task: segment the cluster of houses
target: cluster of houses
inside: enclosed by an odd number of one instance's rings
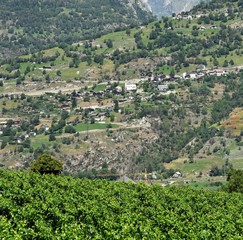
[[[185,79],[196,80],[203,78],[205,76],[215,76],[219,77],[221,76],[225,76],[229,73],[226,70],[222,69],[217,69],[207,70],[205,65],[202,64],[198,66],[197,71],[190,73],[184,73],[180,75],[162,75],[164,74],[156,75],[152,76],[152,81],[157,87],[160,93],[161,92],[166,92],[170,89],[169,88],[168,84],[174,83],[179,80],[181,79]]]
[[[0,137],[3,133],[3,129],[7,127],[8,121],[8,120],[12,120],[12,126],[19,127],[21,123],[21,120],[19,119],[3,119],[1,120],[0,118]]]
[[[21,119],[17,118],[19,119],[6,119],[0,120],[0,135],[1,137],[4,133],[4,131],[3,131],[8,125],[8,121],[11,120],[12,122],[12,126],[17,128],[20,127],[21,123]],[[32,131],[30,132],[29,132],[22,136],[18,137],[13,140],[14,143],[16,143],[20,144],[27,139],[33,136],[36,136],[36,132]]]
[[[125,83],[125,90],[128,92],[132,91],[136,91],[137,89],[137,85],[133,83]]]
[[[49,94],[52,99],[56,102],[58,107],[64,110],[71,111],[72,107],[72,102],[75,98],[76,101],[85,101],[89,102],[91,98],[97,98],[99,99],[116,96],[119,96],[120,102],[129,100],[129,97],[131,100],[133,95],[128,93],[134,93],[138,91],[138,86],[136,83],[127,81],[124,86],[116,84],[108,84],[103,91],[99,90],[95,92],[95,87],[91,89],[86,89],[83,91],[75,91],[70,94],[66,94],[64,100],[60,101],[55,97],[54,99],[53,94]],[[200,79],[205,76],[224,76],[228,74],[226,70],[222,69],[214,69],[208,70],[205,65],[202,64],[198,66],[197,71],[190,73],[184,73],[180,75],[158,75],[152,74],[149,78],[156,87],[161,94],[166,94],[175,93],[170,88],[170,84],[182,79],[187,79],[196,80]],[[104,122],[109,112],[114,111],[115,103],[111,101],[104,105],[100,104],[96,105],[87,104],[87,107],[76,107],[74,111],[78,114],[82,114],[85,110],[88,115],[90,119],[94,119],[99,122]],[[20,144],[28,138],[36,135],[35,131],[28,133],[23,137],[16,139],[16,142]],[[3,119],[0,122],[0,137],[3,133],[3,129],[7,126],[8,119]],[[20,119],[12,119],[12,125],[18,127],[22,124]],[[69,124],[74,125],[76,122],[70,121],[66,123]],[[128,98],[124,98],[124,93],[128,94]],[[45,115],[44,113],[40,113],[41,116]],[[47,131],[48,127],[44,129]]]
[[[208,16],[208,13],[206,12],[199,12],[196,14],[192,14],[191,16],[191,13],[187,11],[184,11],[174,15],[173,18],[174,19],[179,20],[183,20],[181,19],[187,20],[198,19],[205,16]],[[223,12],[220,12],[225,16],[227,17],[229,15],[227,7]],[[217,10],[216,11],[217,13]]]
[[[191,73],[184,73],[180,75],[165,75],[161,74],[159,75],[155,74],[151,76],[151,80],[157,87],[159,92],[168,92],[169,90],[169,84],[174,83],[179,80],[182,79],[186,79],[197,80],[202,78],[205,76],[225,76],[228,74],[226,70],[222,69],[215,69],[207,70],[206,66],[202,64],[198,66],[196,71]],[[104,94],[108,93],[112,93],[114,95],[121,95],[124,90],[127,93],[135,92],[139,89],[136,83],[128,82],[126,82],[124,88],[120,86],[119,85],[112,89],[108,87],[108,88],[105,89],[107,90],[95,92],[97,91],[92,91],[86,92],[81,95],[76,95],[81,97],[84,95],[86,96],[93,97],[100,96],[101,98]],[[111,111],[114,106],[115,105],[110,105],[112,106],[99,106],[93,107],[93,110],[97,108],[105,110]],[[78,108],[77,111],[79,111]]]
[[[219,28],[215,25],[212,25],[208,27],[202,25],[198,27],[198,30],[203,31],[205,31],[207,29],[215,29]]]
[[[185,19],[183,20],[188,20],[197,19],[203,16],[205,16],[208,14],[204,14],[200,13],[202,14],[191,15],[190,12],[184,11],[186,12],[181,12],[173,16],[173,19],[180,20]]]

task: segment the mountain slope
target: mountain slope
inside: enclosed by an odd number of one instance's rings
[[[171,13],[178,13],[184,11],[188,11],[192,9],[193,7],[201,2],[201,0],[146,0],[146,3],[153,13],[159,17],[164,16],[168,16],[173,14]]]
[[[118,171],[141,172],[145,169],[149,172],[156,171],[164,174],[164,164],[179,158],[179,163],[172,167],[195,176],[195,170],[207,174],[213,164],[221,167],[228,158],[235,167],[242,168],[242,138],[238,138],[241,130],[237,131],[237,137],[222,129],[226,124],[216,125],[229,115],[235,107],[243,107],[242,99],[243,93],[243,75],[237,72],[243,68],[242,55],[243,42],[242,35],[242,0],[230,4],[226,1],[216,0],[210,4],[200,5],[198,13],[195,9],[190,14],[193,19],[177,18],[166,18],[149,24],[145,27],[130,29],[105,35],[92,41],[86,41],[60,48],[54,48],[2,62],[0,72],[2,79],[0,88],[3,124],[9,118],[13,119],[18,115],[23,121],[19,129],[11,121],[2,129],[1,162],[6,166],[21,166],[26,167],[29,163],[26,156],[32,159],[42,151],[48,151],[67,162],[65,170],[73,171],[97,169],[107,170],[102,165]],[[130,82],[135,84],[138,89],[137,94],[125,91],[124,87]],[[70,111],[67,122],[63,121],[62,108]],[[158,85],[165,85],[170,91],[161,93]],[[33,135],[35,130],[38,134],[23,142],[24,138],[29,132]],[[66,124],[72,124],[73,128],[68,127],[64,135]],[[117,107],[111,110],[113,103]],[[113,128],[109,121],[114,121]],[[95,107],[85,111],[90,106]],[[71,136],[76,130],[77,134]],[[16,159],[17,164],[12,163]],[[239,120],[243,117],[239,115]]]
[[[39,50],[46,47],[62,43],[70,43],[84,39],[88,39],[96,37],[100,35],[118,28],[124,28],[128,26],[135,26],[147,21],[152,18],[151,13],[143,6],[142,2],[130,0],[120,1],[101,0],[103,1],[91,0],[87,1],[81,0],[68,1],[60,0],[55,1],[49,0],[30,1],[26,0],[5,0],[0,2],[0,25],[1,29],[0,42],[0,53],[5,56],[22,53],[26,50],[31,51]]]

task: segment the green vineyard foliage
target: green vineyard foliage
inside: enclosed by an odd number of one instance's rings
[[[50,175],[42,175],[32,172],[20,172],[0,170],[0,239],[113,239],[211,239],[243,239],[243,195],[239,193],[212,192],[204,190],[195,190],[185,187],[173,187],[163,188],[157,185],[149,186],[138,184],[115,182],[100,180],[77,179],[69,177]]]

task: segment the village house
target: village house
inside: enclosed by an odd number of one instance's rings
[[[67,125],[74,125],[78,122],[75,120],[69,120],[71,121],[67,121]]]
[[[69,104],[62,104],[61,107],[63,109],[69,109],[70,108]]]
[[[178,80],[182,78],[181,76],[177,75],[172,76],[170,75],[162,75],[159,79],[158,77],[158,82],[171,83],[173,83]]]
[[[191,75],[188,73],[183,73],[183,78],[186,79],[191,79]]]
[[[13,125],[19,126],[21,122],[21,120],[19,119],[14,119],[13,121]]]
[[[31,131],[31,133],[30,131],[28,135],[31,137],[32,136],[36,136],[36,132]]]
[[[198,72],[206,71],[206,66],[204,64],[200,64],[199,66],[198,64],[196,71],[197,69],[197,73]]]
[[[117,93],[121,93],[122,91],[122,87],[121,86],[117,86],[115,89],[116,94]]]
[[[188,15],[186,19],[188,20],[192,20],[193,18],[193,16],[192,15]]]
[[[175,172],[172,177],[173,178],[181,178],[182,176],[183,175],[179,172]]]
[[[213,76],[226,76],[227,74],[227,72],[225,70],[221,69],[213,69],[215,70],[211,70],[207,72],[208,75]]]
[[[81,113],[83,110],[80,108],[76,108],[75,111],[77,113]]]
[[[125,83],[125,90],[130,92],[131,91],[136,91],[137,89],[137,88],[136,84],[133,84]]]
[[[177,14],[174,18],[173,16],[173,19],[181,20],[182,19],[182,15],[181,14]]]
[[[97,117],[96,116],[95,121],[100,122],[105,122],[106,118],[106,116],[104,115],[102,116]]]
[[[202,26],[200,26],[199,29],[201,31],[205,31],[206,29],[206,27]]]
[[[158,90],[161,92],[166,92],[168,89],[168,85],[158,85]]]
[[[0,126],[2,127],[6,127],[7,125],[7,121],[5,120],[1,121],[0,122]]]
[[[94,91],[93,94],[93,96],[99,96],[100,97],[104,95],[104,91],[97,91],[99,92]]]
[[[182,74],[182,78],[187,79],[192,79],[193,80],[202,78],[205,74],[201,72],[196,72],[198,73],[184,73]]]
[[[216,76],[226,76],[227,74],[227,72],[225,70],[221,69],[217,69],[215,70]]]
[[[190,78],[191,79],[197,79],[197,74],[195,73],[191,73],[189,74]]]
[[[174,19],[178,19],[179,20],[183,19],[188,20],[192,20],[193,18],[193,17],[191,14],[190,16],[188,12],[181,12],[183,13],[178,13],[177,15],[172,18]]]
[[[173,80],[177,81],[178,80],[182,79],[183,78],[179,75],[174,75]]]
[[[197,74],[197,79],[199,79],[205,76],[205,74],[201,72],[200,72],[198,73]]]
[[[43,66],[43,70],[51,70],[53,68],[50,66]]]
[[[114,106],[114,104],[109,104],[111,105],[106,105],[99,108],[104,109],[108,111],[112,111]]]
[[[49,126],[44,124],[45,125],[41,125],[39,129],[41,132],[44,132],[49,130]]]

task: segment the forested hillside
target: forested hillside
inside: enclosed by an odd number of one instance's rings
[[[162,188],[158,186],[149,187],[142,184],[131,184],[110,182],[97,180],[75,179],[68,177],[60,177],[20,172],[9,172],[0,170],[0,192],[1,196],[0,207],[0,239],[7,239],[112,239],[231,239],[243,239],[243,217],[242,212],[243,194],[230,194],[219,192],[215,193],[207,191],[197,191],[187,188],[176,187],[172,188]]]
[[[51,0],[30,1],[26,0],[4,0],[0,2],[0,27],[1,31],[0,40],[0,56],[5,56],[17,55],[24,52],[31,52],[63,43],[71,43],[79,41],[81,39],[90,39],[119,28],[124,28],[128,26],[135,26],[148,21],[153,16],[138,2],[134,2],[129,0],[123,1],[117,1],[101,0],[103,1],[91,0],[87,1],[81,0],[67,1],[59,0],[55,1]]]
[[[0,161],[4,168],[27,168],[33,159],[37,158],[39,154],[46,152],[64,161],[64,171],[73,172],[85,171],[93,178],[98,171],[140,173],[146,170],[150,173],[156,171],[157,178],[165,178],[172,175],[178,169],[191,176],[203,175],[207,176],[226,175],[230,167],[242,168],[242,125],[243,108],[242,97],[243,93],[242,70],[243,66],[242,55],[243,48],[242,13],[242,0],[234,1],[223,1],[215,0],[207,4],[203,3],[188,13],[178,14],[172,17],[166,17],[146,25],[108,34],[88,41],[84,41],[44,50],[10,59],[2,59],[0,69],[0,102],[1,106],[0,137],[1,146]]]

